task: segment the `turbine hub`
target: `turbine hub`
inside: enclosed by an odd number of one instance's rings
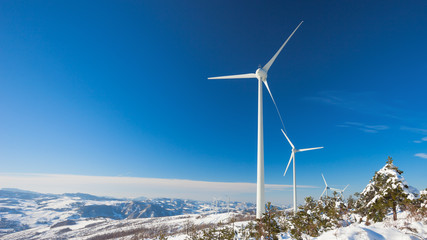
[[[257,78],[263,80],[261,81],[265,81],[267,78],[267,72],[261,68],[258,68],[255,74],[256,74]]]

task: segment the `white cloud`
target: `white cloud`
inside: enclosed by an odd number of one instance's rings
[[[427,154],[425,153],[418,153],[414,155],[417,157],[418,157],[422,158],[427,159]]]
[[[420,128],[416,128],[404,126],[402,126],[401,129],[402,130],[408,131],[420,134],[427,134],[427,129]]]
[[[359,130],[369,133],[377,133],[380,131],[386,130],[390,128],[389,127],[385,125],[369,125],[357,122],[345,122],[344,124],[336,125],[339,127],[355,127]]]
[[[420,140],[415,140],[412,142],[417,143],[421,143],[427,141],[427,137],[424,137]]]
[[[331,105],[360,113],[397,119],[399,119],[403,116],[408,116],[404,114],[408,111],[406,109],[397,107],[396,104],[391,105],[391,101],[384,101],[383,99],[379,98],[377,93],[373,92],[356,92],[334,91],[321,91],[314,96],[304,98],[307,100],[320,103]]]
[[[175,179],[127,177],[91,176],[58,174],[6,173],[0,173],[0,180],[2,188],[17,188],[45,193],[54,193],[59,194],[69,192],[80,192],[92,194],[100,196],[107,196],[125,198],[131,198],[143,196],[151,198],[158,197],[162,197],[185,198],[199,200],[210,200],[215,196],[223,196],[227,195],[236,200],[243,201],[252,201],[255,199],[254,195],[256,192],[256,183],[234,182],[215,182]],[[267,192],[284,190],[292,187],[292,185],[266,184],[265,187]],[[314,188],[316,187],[300,185],[299,188]]]

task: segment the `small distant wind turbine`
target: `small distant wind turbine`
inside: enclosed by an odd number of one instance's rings
[[[349,185],[349,184],[343,189],[334,189],[336,188],[332,189],[336,191],[341,195],[342,199],[344,199],[343,193]]]
[[[323,173],[321,174],[325,184],[325,188],[320,197],[321,198],[326,191],[326,198],[328,195],[327,190],[331,188],[328,186],[326,181],[323,175]]]
[[[216,77],[211,77],[207,79],[232,79],[253,78],[258,79],[258,127],[257,150],[257,185],[256,218],[261,219],[262,215],[265,211],[265,206],[264,173],[264,152],[263,129],[263,97],[262,93],[263,89],[262,85],[264,84],[268,91],[272,99],[278,113],[283,126],[283,122],[279,112],[276,104],[270,90],[267,81],[267,73],[279,54],[287,43],[303,22],[302,20],[301,22],[292,33],[286,40],[272,58],[268,61],[264,67],[259,67],[255,73],[251,73],[235,75],[224,76]]]
[[[282,128],[282,132],[291,146],[292,148],[292,152],[288,163],[286,169],[284,173],[284,177],[285,176],[289,166],[292,160],[293,160],[293,199],[294,209],[294,213],[295,215],[297,211],[296,196],[296,183],[295,164],[295,153],[298,152],[308,151],[312,150],[321,149],[324,147],[320,147],[301,149],[296,149],[286,134]]]
[[[322,177],[325,183],[325,188],[320,197],[321,198],[326,191],[326,196],[328,196],[327,189],[328,191],[328,189],[336,192],[340,194],[343,199],[344,199],[343,194],[343,193],[349,185],[349,184],[343,189],[332,188],[328,186],[328,185],[323,175],[322,173]]]

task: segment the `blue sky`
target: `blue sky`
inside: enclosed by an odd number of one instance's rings
[[[323,150],[297,154],[297,184],[319,188],[300,188],[300,200],[307,195],[319,196],[323,189],[322,171],[331,186],[342,187],[350,183],[349,193],[361,191],[375,172],[384,165],[387,156],[392,156],[409,184],[421,189],[426,188],[427,144],[427,59],[427,14],[427,3],[420,1],[405,2],[335,1],[322,2],[316,1],[90,1],[1,1],[0,6],[0,160],[2,173],[83,175],[88,176],[116,176],[220,182],[256,183],[257,80],[208,80],[206,77],[254,72],[258,66],[266,63],[302,19],[303,24],[286,46],[269,71],[269,85],[284,119],[288,134],[297,148],[323,146]],[[290,154],[290,148],[280,131],[281,125],[272,103],[264,89],[265,183],[287,185],[292,184],[292,175],[282,176]],[[291,190],[267,192],[267,201],[291,203]],[[7,187],[16,186],[11,181],[2,184]]]

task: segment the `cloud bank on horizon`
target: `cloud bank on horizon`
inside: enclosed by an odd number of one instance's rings
[[[241,201],[253,201],[253,196],[256,192],[256,183],[238,182],[214,182],[178,179],[147,178],[135,177],[113,176],[92,176],[61,174],[12,173],[0,173],[0,180],[3,188],[16,188],[45,193],[52,193],[59,194],[73,192],[81,192],[101,196],[106,196],[122,198],[126,198],[147,197],[152,198],[161,197],[182,198],[198,200],[212,200],[213,197],[222,197],[229,196],[232,200]],[[293,185],[266,184],[266,192],[285,191],[291,189]],[[298,185],[299,188],[317,188],[314,186],[302,185]]]

